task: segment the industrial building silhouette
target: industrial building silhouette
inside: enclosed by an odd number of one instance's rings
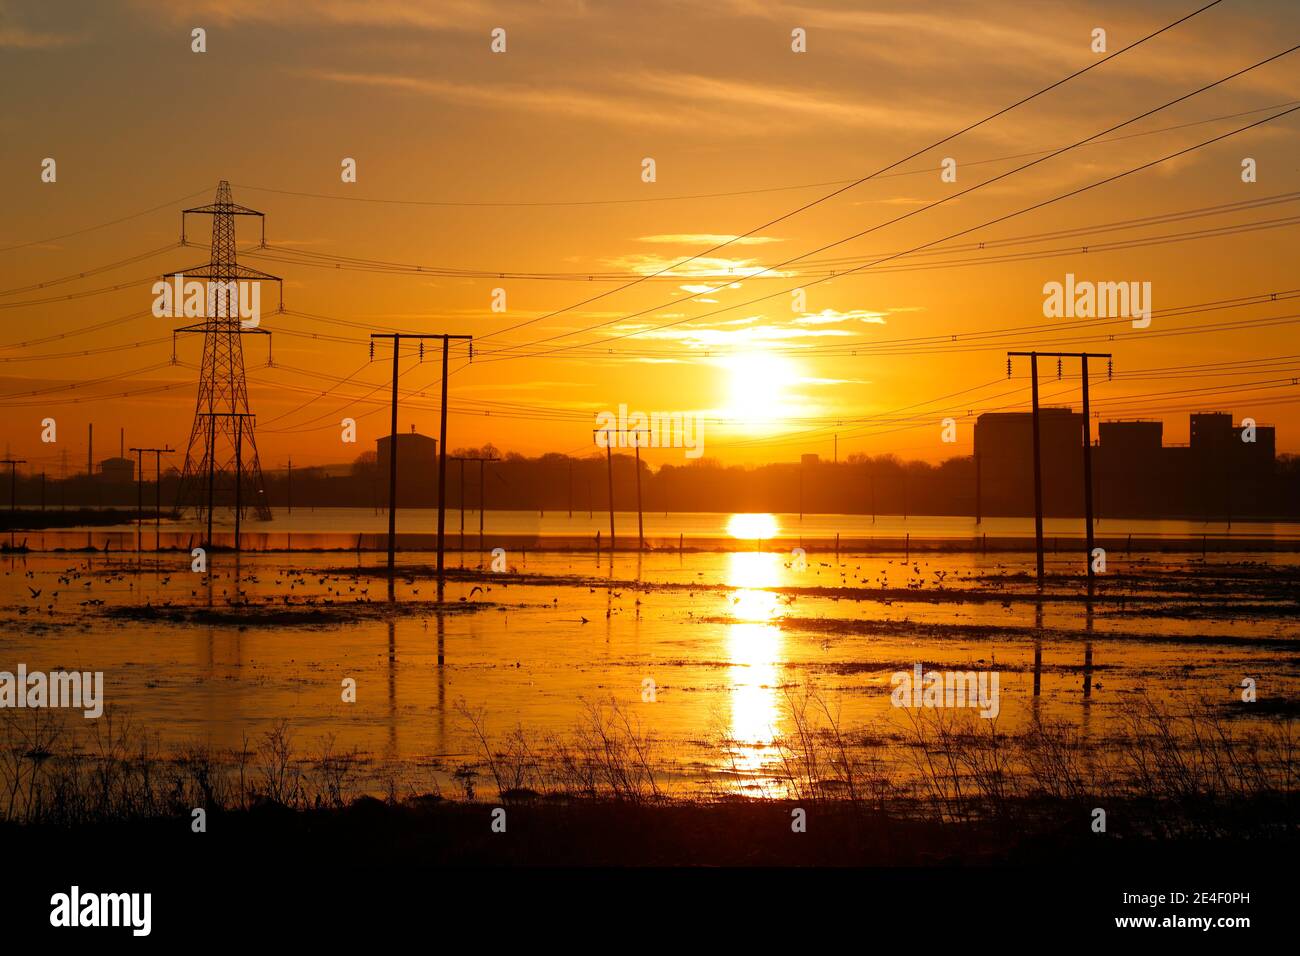
[[[1163,444],[1163,423],[1158,420],[1101,421],[1094,449],[1094,494],[1098,516],[1227,519],[1281,514],[1284,509],[1275,464],[1276,438],[1274,426],[1235,424],[1230,413],[1214,411],[1190,414],[1190,442],[1184,446]],[[1014,516],[1033,514],[1032,413],[983,413],[975,425],[975,456],[981,509],[984,514]],[[1039,410],[1044,514],[1051,516],[1078,516],[1083,510],[1082,415],[1070,408],[1052,407]]]
[[[419,434],[412,425],[410,433],[397,433],[397,468],[398,484],[397,491],[399,507],[426,507],[436,504],[437,484],[437,439]],[[382,502],[386,503],[392,437],[385,435],[376,440],[376,474],[377,486],[383,493]]]

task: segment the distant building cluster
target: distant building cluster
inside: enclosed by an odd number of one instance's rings
[[[1097,424],[1092,457],[1094,504],[1097,516],[1225,519],[1274,515],[1281,512],[1276,474],[1276,434],[1273,426],[1234,423],[1229,412],[1197,412],[1190,416],[1190,442],[1185,445],[1164,445],[1162,421],[1107,421]],[[980,507],[986,515],[1020,515],[1033,513],[1032,412],[981,414],[975,426],[975,454]],[[1081,515],[1083,496],[1083,415],[1068,408],[1040,409],[1040,441],[1044,513],[1053,516]]]
[[[132,483],[135,479],[135,461],[125,457],[115,457],[102,460],[97,477],[108,483]]]

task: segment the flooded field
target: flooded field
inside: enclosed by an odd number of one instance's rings
[[[296,744],[310,753],[332,737],[334,751],[355,751],[375,780],[396,773],[415,787],[451,788],[505,740],[541,754],[600,710],[652,747],[660,785],[668,792],[773,793],[788,755],[778,743],[801,730],[800,709],[809,707],[868,742],[884,761],[902,765],[911,710],[893,706],[891,676],[915,670],[998,673],[997,729],[1013,734],[1051,718],[1098,745],[1120,737],[1138,700],[1188,701],[1220,708],[1244,729],[1292,718],[1300,695],[1300,566],[1293,555],[1115,558],[1089,603],[1076,561],[1050,560],[1048,589],[1041,603],[1033,584],[1033,555],[835,555],[763,552],[519,555],[495,573],[475,555],[453,555],[440,612],[431,554],[402,554],[391,604],[380,554],[214,554],[208,574],[192,572],[184,555],[8,554],[0,564],[0,669],[103,671],[108,714],[129,719],[168,749],[199,743],[233,753],[285,721]],[[1242,681],[1254,680],[1258,701],[1242,703]],[[356,681],[355,703],[342,699],[345,680]]]
[[[910,540],[919,549],[1009,549],[1033,547],[1033,518],[863,514],[672,513],[646,512],[639,517],[647,547],[727,550],[776,542],[787,548],[799,543],[832,545],[840,539],[847,548],[891,547]],[[445,528],[447,548],[471,551],[490,550],[494,543],[583,551],[609,547],[610,515],[601,511],[459,510],[458,502],[448,502]],[[1208,542],[1211,551],[1300,550],[1300,522],[1099,518],[1094,533],[1110,549],[1171,546],[1198,550]],[[388,514],[383,508],[298,508],[291,512],[279,511],[271,522],[245,520],[240,530],[243,550],[385,549]],[[1,541],[35,550],[90,548],[126,551],[191,547],[207,538],[206,523],[192,518],[133,521],[125,508],[118,523],[82,528],[33,525],[31,529],[5,532]],[[408,551],[436,547],[437,509],[399,508],[396,518],[399,547]],[[1082,548],[1083,518],[1046,517],[1043,525],[1049,551]],[[618,510],[613,517],[618,549],[636,549],[638,513]],[[220,546],[233,546],[234,525],[231,513],[216,513],[211,539]],[[53,508],[47,514],[52,520],[60,513]]]

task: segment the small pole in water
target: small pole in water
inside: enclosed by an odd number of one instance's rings
[[[610,442],[609,433],[607,430],[605,434],[606,440],[608,479],[609,513],[610,531],[611,533],[610,544],[611,553],[615,546],[614,506],[613,485],[612,448]]]
[[[137,492],[137,551],[138,557],[142,550],[143,493],[143,449],[133,448],[137,455],[137,472],[136,476]]]
[[[634,446],[635,455],[636,485],[638,520],[638,550],[645,550],[645,545],[643,525],[641,475],[639,451],[640,443],[640,432],[636,432],[636,442]]]
[[[905,560],[910,560],[910,531],[905,534]]]
[[[869,471],[869,482],[871,509],[872,523],[874,525],[876,521],[876,513],[874,487],[874,469]]]

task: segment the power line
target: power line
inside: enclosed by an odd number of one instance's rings
[[[921,250],[1045,207],[1150,168],[1295,112],[1300,106],[1289,109],[1143,164],[1012,212],[958,231],[940,239],[927,242],[899,254],[887,257],[847,270],[843,275],[857,272],[900,256]],[[589,346],[603,342],[617,341],[624,338],[700,320],[780,296],[787,296],[800,286],[764,295],[745,302],[723,307],[700,315],[677,320],[647,329],[639,329],[619,335],[610,336],[585,344]],[[820,251],[853,239],[882,227],[971,192],[1027,168],[1031,163],[988,180],[895,219],[815,250]],[[558,334],[523,345],[494,350],[498,352],[527,347],[592,330],[640,316],[673,305],[680,305],[680,300],[645,309],[617,319],[608,320],[583,329]],[[1112,129],[1121,127],[1243,74],[1277,58],[1300,49],[1298,45],[1208,85],[1122,123]],[[570,350],[578,345],[557,347],[538,354],[552,354]],[[829,280],[822,277],[804,285],[816,285]],[[497,358],[487,358],[486,362],[510,359],[511,355]]]
[[[170,243],[164,246],[133,256],[103,265],[80,271],[53,279],[0,291],[0,296],[4,296],[42,289],[79,280],[151,258],[176,248],[177,243]]]
[[[831,199],[881,174],[889,171],[964,134],[980,127],[1133,49],[1217,5],[1222,0],[1212,0],[1202,7],[1069,75],[989,115],[914,152],[907,156],[764,223],[679,261],[676,265],[652,274],[657,275],[714,253]],[[614,289],[606,291],[570,306],[489,334],[481,338],[493,337],[562,314],[636,285],[645,280],[639,279]],[[1115,127],[1098,135],[1104,135],[1120,127]]]
[[[238,188],[304,198],[334,201],[402,206],[448,208],[557,208],[648,204],[736,197],[846,185],[857,181],[855,177],[842,179],[724,191],[678,195],[586,200],[521,200],[515,201],[423,200],[376,197],[361,197],[309,192],[246,184],[232,184]],[[1191,128],[1300,104],[1295,100],[1267,106],[1099,140],[1091,145],[1102,145]],[[1003,156],[963,161],[963,168],[990,165],[1048,153],[1057,147],[1047,147]],[[933,174],[928,168],[908,171],[879,174],[872,179],[889,179]]]
[[[204,194],[207,190],[199,190],[142,211],[87,227],[58,235],[36,240],[0,247],[0,253],[58,241],[87,233],[129,221],[160,210],[172,208],[181,203],[200,195]]]
[[[319,269],[375,273],[505,280],[585,282],[618,282],[640,274],[621,272],[579,272],[557,273],[467,269],[361,259],[272,246],[260,247],[293,253],[289,256],[273,255],[254,250],[245,254],[249,257]],[[1081,252],[1099,252],[1156,245],[1176,241],[1294,225],[1300,218],[1286,217],[1281,219],[1253,221],[1208,229],[1187,230],[1156,236],[1048,250],[1033,250],[1005,256],[980,256],[935,263],[911,264],[876,271],[880,274],[946,268],[964,265],[1034,260]],[[987,251],[1017,245],[1037,244],[1052,238],[1071,238],[1213,215],[1227,214],[1300,199],[1300,193],[1289,194],[1086,227],[1080,227],[1022,237],[967,243],[915,253],[916,258],[950,255],[958,251]],[[727,279],[728,284],[760,278],[781,279],[793,275],[844,275],[844,266],[885,256],[914,257],[905,253],[873,253],[859,256],[806,260],[805,265],[823,268],[776,272],[779,267],[755,273],[744,271],[720,275],[716,269],[694,274],[659,274],[649,281],[679,283],[685,280]],[[304,262],[295,255],[322,260]]]

